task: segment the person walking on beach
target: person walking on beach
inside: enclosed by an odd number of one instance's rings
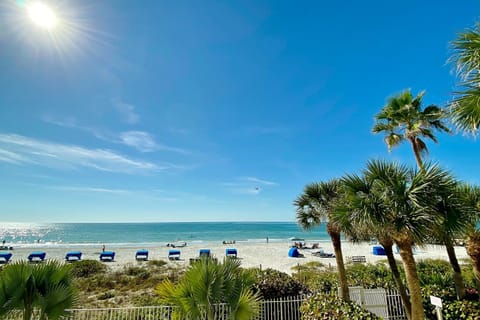
[[[102,252],[105,252],[105,244],[103,244],[102,248]]]
[[[266,242],[268,245],[269,242],[269,238],[267,236],[266,238]]]

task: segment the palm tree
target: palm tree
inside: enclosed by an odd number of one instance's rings
[[[204,258],[192,265],[175,286],[169,279],[163,282],[155,289],[163,303],[177,307],[174,312],[174,319],[201,319],[210,320],[217,319],[220,313],[228,312],[230,318],[238,320],[250,319],[258,314],[259,310],[259,296],[253,293],[252,288],[255,280],[251,273],[246,272],[241,269],[239,260],[231,259],[227,259],[222,263],[217,262],[217,260]],[[218,306],[224,304],[228,307],[228,311]]]
[[[459,186],[458,183],[449,173],[445,172],[445,179],[443,184],[433,186],[436,191],[438,201],[437,208],[438,213],[442,215],[443,219],[442,224],[432,226],[432,233],[434,238],[445,246],[453,272],[455,287],[458,299],[464,299],[466,294],[461,268],[456,257],[454,246],[454,240],[463,234],[471,224],[472,220],[467,217],[472,217],[473,208],[470,204],[463,200],[462,190]]]
[[[443,121],[445,114],[444,110],[434,105],[430,105],[423,110],[421,109],[422,99],[425,92],[421,92],[414,99],[409,89],[401,93],[390,98],[387,103],[375,117],[376,122],[372,129],[372,133],[385,133],[385,141],[389,150],[406,140],[410,142],[413,150],[418,167],[423,168],[422,154],[423,155],[429,152],[425,142],[422,138],[430,139],[437,144],[437,139],[434,134],[434,130],[446,132],[451,132]]]
[[[411,320],[424,320],[424,313],[420,284],[413,254],[412,245],[423,243],[429,233],[431,226],[441,224],[441,217],[436,211],[437,202],[433,186],[443,183],[441,170],[435,166],[429,166],[419,171],[414,171],[403,165],[381,161],[372,161],[367,164],[364,174],[367,180],[374,184],[375,192],[379,195],[381,210],[369,210],[359,211],[357,219],[364,219],[372,222],[372,224],[388,231],[398,247],[405,271],[406,280],[410,295],[411,315]]]
[[[77,294],[75,289],[74,289],[70,266],[52,260],[40,265],[32,265],[24,261],[15,262],[6,266],[1,274],[0,281],[0,316],[5,315],[16,310],[23,310],[23,320],[31,320],[35,308],[40,311],[40,320],[53,319],[60,319],[68,314],[66,309],[70,308],[76,304],[77,300]]]
[[[466,234],[467,234],[466,250],[472,261],[477,283],[477,287],[480,291],[480,231],[478,228],[480,221],[480,187],[464,184],[459,187],[459,192],[462,197],[462,200],[466,203],[471,206],[472,210],[469,214],[465,215],[465,218],[470,218],[470,226],[467,230]]]
[[[352,174],[342,178],[344,190],[344,201],[333,217],[334,221],[341,226],[348,234],[348,230],[354,230],[363,234],[363,238],[368,237],[375,237],[383,247],[385,251],[390,269],[403,303],[406,313],[408,319],[411,319],[411,306],[407,291],[400,274],[393,252],[393,246],[394,242],[391,235],[392,231],[389,225],[385,223],[381,223],[383,217],[387,215],[386,208],[383,204],[382,199],[382,191],[377,188],[374,179],[370,180],[363,176]]]
[[[350,298],[345,268],[341,246],[341,229],[330,219],[341,196],[341,186],[339,180],[335,179],[327,182],[313,183],[306,186],[303,193],[293,202],[296,207],[296,216],[298,224],[304,229],[308,230],[319,225],[323,222],[327,221],[327,230],[332,242],[335,254],[339,277],[339,282],[341,289],[342,298],[347,301],[350,301]]]
[[[476,134],[480,124],[480,24],[478,24],[472,29],[468,29],[462,33],[452,42],[453,52],[450,60],[456,64],[457,72],[460,76],[462,81],[460,85],[463,87],[457,94],[457,96],[450,106],[450,113],[452,121],[459,129],[467,133]]]

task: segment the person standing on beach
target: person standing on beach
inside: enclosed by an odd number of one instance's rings
[[[105,244],[103,244],[102,248],[102,252],[105,252]]]
[[[269,239],[270,238],[266,237],[266,243],[269,243]]]

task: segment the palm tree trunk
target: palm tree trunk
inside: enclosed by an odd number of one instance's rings
[[[474,273],[476,277],[476,281],[477,289],[480,290],[480,232],[476,232],[468,236],[466,246],[466,251],[467,253],[470,257],[472,261]]]
[[[339,279],[339,283],[341,288],[341,295],[344,300],[348,302],[350,301],[349,289],[346,277],[346,273],[345,268],[341,246],[341,237],[340,233],[336,228],[329,224],[327,224],[327,230],[330,236],[333,246],[336,259],[337,266]]]
[[[416,267],[414,256],[413,258],[412,242],[410,238],[406,236],[401,236],[400,239],[396,239],[397,244],[399,248],[401,257],[403,262],[405,272],[406,280],[410,294],[411,312],[411,320],[424,320],[425,316],[424,310],[422,302],[422,297],[419,279]]]
[[[378,240],[383,247],[385,251],[387,257],[388,263],[401,298],[403,304],[405,309],[408,320],[412,319],[411,318],[411,306],[409,298],[407,292],[406,287],[405,287],[401,278],[399,270],[394,256],[392,247],[393,247],[392,241],[386,241]]]
[[[453,275],[457,297],[460,300],[464,299],[466,294],[465,288],[462,275],[460,266],[457,259],[454,248],[451,241],[447,240],[445,243],[446,248],[450,263],[454,272]]]
[[[419,150],[417,142],[415,138],[414,137],[409,139],[412,145],[413,150],[417,164],[419,168],[419,169],[423,170],[423,163],[421,159],[420,150]]]

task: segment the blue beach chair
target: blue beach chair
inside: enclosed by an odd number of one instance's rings
[[[181,251],[179,250],[169,250],[168,257],[169,260],[180,260]]]
[[[70,251],[72,252],[67,252],[66,257],[65,255],[65,259],[67,262],[74,261],[80,261],[82,256],[82,252],[78,251]]]
[[[7,264],[5,263],[8,263],[13,255],[12,253],[4,252],[0,252],[0,259],[2,259],[5,261],[3,262],[0,260],[0,262]]]
[[[141,260],[146,261],[148,260],[149,251],[144,249],[140,250],[138,250],[135,255],[135,259],[137,260]]]
[[[115,253],[116,252],[110,251],[105,251],[100,254],[100,261],[114,261]]]
[[[31,262],[36,261],[43,262],[46,256],[46,252],[33,252],[27,257],[30,263]]]
[[[211,252],[210,249],[200,249],[199,253],[199,257],[201,258],[204,257],[209,258],[211,256]]]
[[[227,248],[226,251],[226,257],[235,258],[237,258],[237,249],[233,248]]]

